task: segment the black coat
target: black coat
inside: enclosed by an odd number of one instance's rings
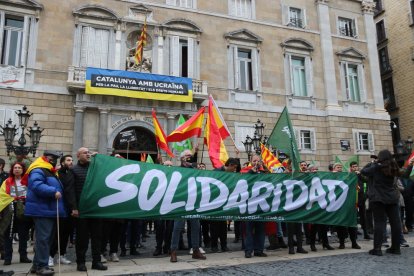
[[[370,202],[380,202],[384,204],[398,204],[400,196],[400,193],[396,187],[395,183],[396,179],[394,176],[389,176],[384,174],[381,169],[380,165],[376,163],[370,163],[361,170],[361,174],[371,178],[373,183],[369,183],[368,192],[367,191]]]
[[[75,191],[75,187],[74,176],[72,171],[66,168],[61,168],[58,173],[59,174],[59,178],[63,186],[64,199],[68,211],[70,214],[72,210],[77,210],[77,204]]]
[[[85,164],[81,164],[79,161],[72,169],[72,172],[74,176],[74,183],[76,199],[78,204],[79,204],[80,198],[86,178],[89,166],[89,162]]]

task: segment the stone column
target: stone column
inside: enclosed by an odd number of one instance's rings
[[[108,141],[107,137],[108,125],[108,114],[110,110],[109,108],[99,108],[100,115],[99,116],[99,123],[98,142],[98,152],[102,154],[107,154],[107,145]]]
[[[361,3],[364,22],[366,39],[367,43],[368,57],[372,89],[375,108],[375,112],[385,113],[384,106],[381,77],[380,73],[379,64],[377,45],[376,38],[376,27],[373,16],[374,15],[375,3],[371,2],[364,1]]]
[[[328,4],[329,0],[316,0],[318,15],[320,34],[321,45],[323,66],[325,89],[325,94],[327,102],[326,110],[342,110],[338,104],[337,88],[336,79],[334,57],[332,42],[332,36],[330,24],[329,8]]]
[[[72,152],[76,157],[76,154],[79,148],[83,146],[83,135],[84,115],[85,107],[81,106],[74,106],[75,110],[74,133],[73,131],[73,145]]]

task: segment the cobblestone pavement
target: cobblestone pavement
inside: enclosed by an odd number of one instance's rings
[[[414,248],[402,249],[402,255],[400,256],[389,254],[385,254],[381,257],[368,255],[367,252],[341,255],[310,258],[286,261],[277,261],[261,263],[249,264],[216,268],[208,268],[180,271],[175,271],[145,274],[150,276],[161,275],[184,275],[188,276],[193,275],[212,275],[216,276],[221,275],[368,275],[414,275]]]
[[[204,248],[207,252],[207,260],[203,261],[193,260],[186,249],[178,252],[178,262],[173,264],[169,262],[169,257],[165,255],[155,257],[151,256],[155,248],[155,234],[150,234],[146,241],[142,243],[144,247],[139,249],[141,255],[137,256],[128,255],[120,258],[120,262],[108,262],[108,271],[91,270],[90,252],[87,253],[87,273],[76,272],[75,255],[75,248],[68,248],[67,257],[72,261],[72,265],[61,265],[61,275],[97,276],[104,275],[219,275],[390,275],[394,276],[401,275],[414,275],[414,232],[404,236],[412,247],[402,249],[402,255],[398,256],[386,254],[382,257],[372,256],[367,253],[372,247],[372,240],[363,240],[360,235],[358,242],[361,246],[361,250],[350,249],[350,242],[346,242],[346,249],[342,250],[336,249],[332,251],[322,250],[321,245],[317,245],[318,251],[307,254],[288,255],[287,249],[280,249],[273,251],[265,251],[270,256],[266,258],[254,257],[250,259],[244,258],[244,253],[241,249],[241,242],[233,243],[234,237],[234,231],[228,233],[228,246],[231,251],[224,253],[211,253],[209,249]],[[7,267],[0,263],[0,269],[13,270],[20,276],[27,275],[31,264],[18,264],[17,244],[15,244],[12,265]],[[331,246],[338,248],[338,240],[334,234],[330,239]],[[33,247],[29,246],[29,258],[33,258]],[[309,245],[304,245],[305,250],[309,250]],[[56,273],[59,268],[55,265]]]

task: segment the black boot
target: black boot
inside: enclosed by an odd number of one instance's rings
[[[278,242],[280,247],[283,248],[287,248],[287,246],[285,242],[284,241],[283,237],[278,237]]]
[[[275,250],[280,248],[278,240],[276,235],[268,235],[269,245],[266,249],[269,250]]]

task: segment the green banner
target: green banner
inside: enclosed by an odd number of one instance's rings
[[[194,218],[220,220],[246,220],[303,222],[333,225],[356,226],[356,175],[351,173],[331,173],[327,172],[284,174],[242,174],[171,167],[128,160],[98,154],[92,159],[80,201],[80,217],[111,218],[188,219]]]

